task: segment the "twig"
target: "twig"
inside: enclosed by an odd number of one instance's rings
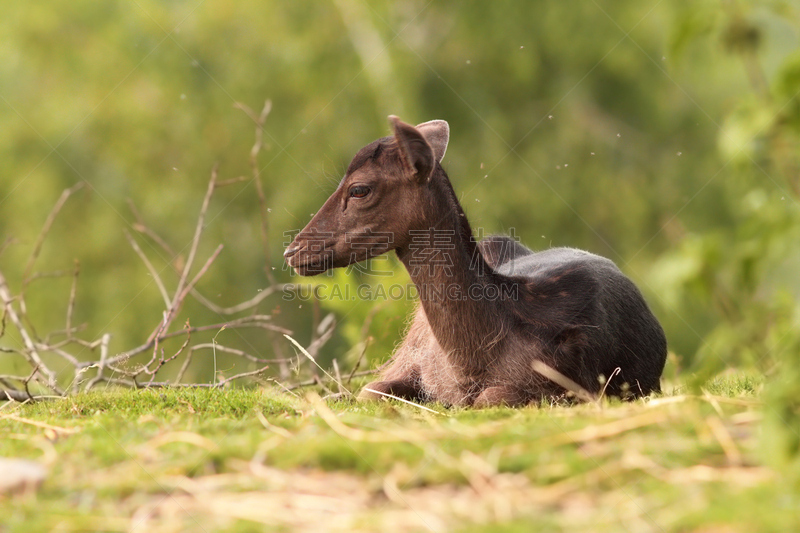
[[[242,373],[221,380],[215,384],[215,387],[221,388],[228,383],[240,378],[256,376],[263,373],[269,369],[269,365],[265,365],[265,366],[256,370]]]
[[[369,344],[372,340],[374,338],[370,336],[365,339],[363,347],[359,356],[353,368],[348,376],[346,383],[349,385],[356,372],[360,365],[364,357]]]
[[[4,337],[6,325],[6,321],[8,310],[8,306],[9,305],[4,302],[2,315],[0,318],[0,338]]]
[[[187,293],[205,272],[221,250],[222,246],[221,244],[189,284],[188,282],[189,274],[193,265],[202,233],[206,214],[214,191],[218,173],[218,167],[215,165],[212,171],[205,196],[204,196],[187,259],[179,279],[175,294],[169,306],[165,317],[163,330],[167,329],[176,315],[183,302]],[[159,334],[154,332],[153,337]],[[187,291],[187,283],[189,288]]]
[[[47,377],[47,387],[59,394],[63,393],[58,387],[56,383],[55,375],[43,362],[33,340],[14,309],[12,304],[13,300],[5,278],[0,271],[0,298],[6,310],[8,317],[19,332],[26,349],[22,353],[25,358],[34,366],[40,369],[43,374]]]
[[[244,111],[256,124],[255,133],[255,141],[250,153],[250,163],[259,203],[261,226],[261,237],[265,260],[265,272],[267,277],[271,284],[275,284],[275,280],[272,273],[268,231],[268,209],[266,205],[266,199],[260,177],[260,171],[258,163],[258,156],[263,146],[263,128],[266,120],[272,108],[272,104],[271,100],[266,100],[260,115],[256,117],[253,111],[244,104],[238,103],[234,106]]]
[[[7,237],[0,246],[0,255],[12,244],[16,242],[16,240],[12,237]]]
[[[133,214],[136,221],[132,226],[134,230],[148,236],[170,255],[170,257],[177,258],[178,256],[166,242],[155,232],[148,227],[144,222],[134,203],[129,198],[128,202],[129,208]]]
[[[95,377],[87,383],[86,388],[87,391],[94,387],[98,383],[104,379],[104,371],[106,367],[106,363],[108,356],[108,346],[110,339],[110,335],[106,333],[102,336],[101,341],[100,361],[97,365],[98,371]],[[77,378],[79,371],[76,374],[75,385],[77,385]]]
[[[171,303],[168,293],[158,273],[152,264],[136,242],[127,230],[125,230],[124,234],[134,251],[141,259],[150,273],[157,286],[167,309],[170,307]]]
[[[217,330],[226,324],[230,327],[257,327],[277,332],[283,334],[291,334],[292,332],[284,328],[265,323],[273,318],[268,315],[254,315],[227,322],[189,328],[191,333],[204,331]],[[144,344],[113,357],[109,360],[109,364],[116,364],[120,362],[150,349],[155,341],[155,337]],[[159,343],[167,339],[185,334],[185,330],[174,332],[166,333],[159,336]],[[83,368],[94,363],[89,362],[83,362],[78,365]]]
[[[191,338],[190,324],[188,318],[184,328],[184,330],[188,333],[184,342],[174,355],[164,360],[162,349],[162,354],[157,366],[152,370],[146,368],[150,365],[146,365],[143,372],[152,376],[151,381],[155,378],[155,374],[166,364],[170,362],[180,355],[190,342]]]
[[[28,392],[11,389],[0,389],[0,401],[12,401],[16,402],[35,401],[40,397],[37,396],[30,396]]]
[[[80,182],[72,187],[63,191],[53,208],[50,212],[38,236],[23,273],[23,290],[29,284],[32,268],[40,253],[42,246],[49,232],[56,217],[70,196],[80,189],[84,186],[84,182]]]
[[[68,339],[71,335],[72,329],[72,320],[74,311],[77,292],[77,283],[80,270],[80,264],[77,258],[74,262],[74,268],[69,298],[67,308],[65,329]]]
[[[274,358],[276,359],[265,359],[256,357],[242,350],[232,348],[216,343],[206,343],[202,344],[198,344],[192,347],[190,351],[195,351],[203,349],[215,349],[221,352],[232,354],[257,363],[275,363],[292,361],[292,359]]]
[[[222,307],[215,304],[194,289],[191,293],[199,302],[210,310],[221,315],[230,315],[239,313],[257,306],[262,301],[273,294],[279,292],[296,289],[296,285],[289,283],[272,285],[262,290],[254,297],[246,301],[231,307]]]
[[[28,386],[30,381],[35,375],[38,371],[40,367],[36,366],[28,377],[24,380],[23,381],[25,392],[30,400],[33,400],[33,396],[31,394]]]

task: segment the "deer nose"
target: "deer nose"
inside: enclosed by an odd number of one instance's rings
[[[295,243],[292,243],[285,251],[283,255],[286,260],[296,254],[299,250],[300,246]]]

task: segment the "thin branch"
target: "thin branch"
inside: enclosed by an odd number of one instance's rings
[[[12,237],[7,237],[0,246],[0,255],[12,244],[16,242],[16,239]]]
[[[268,315],[253,315],[228,322],[190,328],[190,333],[213,330],[218,330],[225,325],[229,328],[250,327],[256,327],[270,330],[285,334],[291,334],[292,332],[281,327],[265,323],[267,321],[271,320],[272,317]],[[120,362],[150,349],[155,341],[155,338],[142,345],[113,357],[109,359],[109,364],[116,364]],[[166,333],[158,337],[160,342],[173,337],[185,334],[185,330],[174,332]],[[83,362],[78,365],[84,367],[89,366],[94,363]]]
[[[269,364],[263,367],[256,370],[242,373],[221,380],[214,385],[218,388],[221,388],[226,385],[226,384],[238,379],[259,375],[263,373],[269,369]]]
[[[32,366],[38,367],[47,378],[47,387],[59,394],[63,393],[58,387],[56,383],[55,375],[43,362],[35,344],[19,316],[14,309],[12,304],[13,300],[8,287],[6,279],[0,271],[0,301],[2,301],[6,310],[8,317],[19,332],[24,344],[26,350],[21,352],[26,358]]]
[[[50,212],[39,234],[35,243],[31,254],[26,265],[23,275],[23,290],[29,283],[33,266],[39,256],[43,244],[49,232],[56,217],[70,196],[80,189],[84,186],[84,182],[80,182],[72,187],[63,191],[53,208]]]
[[[170,257],[177,258],[178,256],[166,242],[165,240],[161,238],[158,234],[149,228],[144,222],[134,203],[129,198],[128,203],[129,207],[133,214],[136,221],[132,226],[134,230],[149,237],[168,253]]]
[[[143,262],[150,273],[155,283],[158,288],[164,302],[166,308],[169,309],[171,302],[167,291],[159,274],[136,242],[126,229],[123,233],[133,249]]]
[[[106,363],[108,356],[108,346],[110,339],[110,334],[104,334],[101,340],[101,345],[100,360],[97,366],[98,370],[96,376],[88,382],[85,388],[87,391],[94,387],[96,384],[105,379],[104,376],[104,371],[106,367]],[[77,377],[80,371],[76,371],[75,385],[77,386]]]
[[[77,258],[74,262],[74,268],[69,298],[67,307],[65,332],[69,338],[73,329],[72,326],[72,322],[77,292],[77,283],[80,270],[80,264]]]
[[[150,371],[147,364],[142,371],[147,374],[152,376],[151,383],[155,377],[155,374],[166,364],[170,362],[176,358],[182,353],[189,343],[191,338],[190,325],[188,319],[184,328],[187,332],[187,336],[184,342],[180,347],[175,354],[170,357],[166,359],[163,356],[163,349],[162,351],[162,355],[158,363],[159,363],[157,367]]]
[[[191,294],[197,299],[197,301],[210,310],[221,315],[230,315],[239,313],[257,306],[262,301],[276,292],[289,291],[294,291],[298,286],[288,283],[272,285],[262,290],[254,297],[246,301],[231,307],[222,307],[210,301],[196,290],[192,290]]]
[[[370,336],[365,339],[361,352],[356,362],[347,379],[346,382],[349,385],[356,372],[360,366],[365,355],[369,345],[374,337]]]
[[[274,364],[282,362],[289,362],[294,359],[282,359],[284,358],[267,359],[259,358],[239,349],[232,348],[216,343],[204,343],[192,346],[190,350],[195,351],[205,349],[217,350],[218,351],[238,356],[256,363],[270,363]]]
[[[33,400],[33,397],[30,392],[29,387],[29,383],[34,376],[36,375],[39,370],[39,366],[36,366],[28,377],[23,380],[23,385],[26,393],[28,397],[28,399]]]
[[[224,247],[221,243],[215,250],[195,276],[179,296],[178,301],[179,305],[183,302],[188,294],[205,274],[220,253]]]
[[[256,117],[255,113],[246,105],[239,103],[235,104],[235,107],[245,112],[256,124],[255,133],[255,141],[250,153],[250,163],[255,186],[259,203],[261,225],[260,225],[262,245],[265,259],[265,272],[270,284],[276,284],[272,271],[268,229],[268,209],[266,205],[266,198],[260,178],[260,168],[258,162],[258,156],[263,147],[263,134],[265,122],[272,109],[272,104],[271,100],[266,100],[260,115]]]
[[[21,402],[34,400],[35,401],[37,397],[35,396],[31,396],[26,392],[13,389],[0,389],[0,401],[10,401]]]
[[[212,171],[211,177],[209,181],[198,218],[193,239],[192,240],[190,250],[175,292],[175,296],[169,309],[171,312],[175,312],[180,303],[186,283],[196,255],[203,229],[205,218],[214,189],[218,174],[218,168],[216,165]],[[171,323],[171,318],[167,323]]]

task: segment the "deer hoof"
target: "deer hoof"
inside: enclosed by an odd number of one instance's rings
[[[377,401],[384,397],[383,392],[388,392],[387,387],[385,387],[386,382],[371,382],[364,387],[359,393],[357,397],[358,401]]]

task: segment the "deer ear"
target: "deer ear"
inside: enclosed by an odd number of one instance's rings
[[[434,152],[426,139],[420,131],[413,126],[403,122],[396,116],[390,114],[389,121],[393,126],[396,140],[400,150],[402,158],[408,167],[414,174],[414,178],[421,183],[426,182],[431,175],[435,165]]]
[[[445,154],[448,145],[450,132],[448,123],[443,120],[434,120],[419,124],[415,127],[423,136],[432,148],[437,161],[441,162]]]

